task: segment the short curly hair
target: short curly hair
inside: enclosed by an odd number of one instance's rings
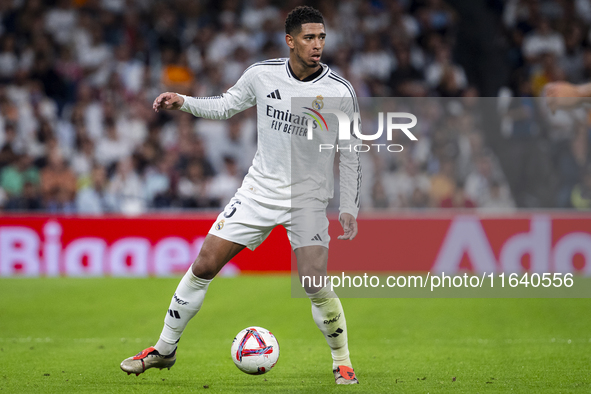
[[[320,23],[324,24],[324,20],[322,14],[316,9],[312,7],[308,6],[298,6],[289,13],[285,21],[285,30],[286,34],[298,33],[301,29],[302,24],[311,23]]]

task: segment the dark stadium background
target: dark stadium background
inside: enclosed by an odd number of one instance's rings
[[[239,186],[256,150],[256,112],[250,109],[226,121],[210,121],[179,112],[152,112],[151,102],[163,90],[199,96],[219,95],[232,85],[249,65],[259,60],[286,56],[283,21],[288,11],[302,2],[236,1],[13,0],[0,4],[0,244],[0,275],[117,275],[112,266],[122,266],[122,274],[145,276],[183,272],[192,261],[212,219]],[[591,206],[589,156],[590,118],[584,108],[552,117],[544,103],[543,90],[546,83],[562,79],[578,84],[591,78],[591,1],[538,0],[484,1],[402,0],[398,1],[324,1],[314,4],[324,13],[328,35],[323,60],[352,83],[359,97],[438,97],[418,144],[385,159],[376,156],[365,169],[361,203],[359,244],[389,242],[386,234],[399,232],[400,259],[374,268],[395,271],[429,271],[451,237],[452,224],[468,216],[482,232],[498,271],[508,267],[503,249],[511,243],[523,269],[591,272],[590,229],[588,210]],[[260,251],[240,257],[230,272],[288,270],[288,246],[281,228]],[[483,268],[473,261],[479,255],[464,244],[465,251],[448,264],[451,270]],[[362,249],[333,250],[338,262]],[[421,239],[422,249],[402,239]],[[165,268],[157,268],[156,255],[166,260]],[[339,225],[333,220],[330,234],[338,235]],[[545,257],[531,253],[538,248],[547,248]],[[279,258],[273,258],[276,248],[286,252]],[[336,198],[329,207],[333,213],[339,204]],[[447,106],[445,100],[455,97],[455,106]],[[486,104],[469,107],[477,99]]]

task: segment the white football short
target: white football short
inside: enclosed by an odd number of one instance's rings
[[[239,190],[226,206],[223,212],[219,214],[209,233],[224,239],[243,245],[252,250],[260,245],[277,225],[285,226],[293,250],[301,247],[315,245],[328,247],[330,239],[328,232],[329,223],[326,213],[326,208],[324,204],[320,204],[316,207],[302,208],[290,208],[272,205],[256,201],[243,192]]]

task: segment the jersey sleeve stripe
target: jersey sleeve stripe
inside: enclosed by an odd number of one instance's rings
[[[341,83],[345,86],[346,86],[350,93],[353,100],[354,106],[354,110],[359,113],[359,108],[357,100],[357,97],[352,86],[345,80],[333,73],[328,77],[330,78]]]
[[[355,201],[357,208],[361,207],[360,206],[360,191],[361,187],[362,173],[359,155],[359,151],[357,154],[358,159],[357,174],[358,174],[357,181],[357,191]]]
[[[277,59],[279,60],[271,59],[273,60],[268,60],[255,63],[248,67],[243,73],[244,74],[245,73],[252,68],[256,66],[267,65],[271,66],[274,65],[282,65],[285,63],[285,59]]]
[[[359,112],[359,108],[356,95],[354,90],[351,84],[345,79],[341,77],[337,74],[333,72],[328,77],[339,82],[346,86],[349,91],[354,102],[354,108],[355,112]],[[357,166],[357,190],[355,199],[355,203],[358,209],[360,206],[360,191],[361,187],[362,173],[361,166],[359,158],[359,152],[357,152],[358,165]]]

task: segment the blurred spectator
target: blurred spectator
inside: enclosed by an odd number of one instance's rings
[[[242,14],[241,22],[245,28],[251,31],[255,31],[267,21],[273,21],[280,17],[279,10],[275,7],[269,4],[269,0],[255,0],[248,2]]]
[[[250,49],[251,41],[248,34],[240,29],[238,23],[236,23],[236,14],[228,10],[227,12],[221,13],[219,17],[222,28],[209,44],[206,51],[207,60],[212,63],[221,63],[233,53],[240,46]]]
[[[9,123],[5,125],[4,132],[4,142],[0,150],[0,169],[12,163],[17,160],[16,143],[15,145],[16,137],[16,132],[13,123]]]
[[[14,196],[7,201],[5,208],[6,210],[23,211],[36,211],[44,208],[38,192],[38,185],[34,184],[30,182],[26,182],[23,187],[22,194],[17,196]]]
[[[192,134],[180,145],[178,150],[180,155],[178,165],[179,168],[186,168],[190,162],[197,162],[202,166],[205,177],[210,177],[214,176],[216,172],[211,162],[203,140]]]
[[[75,205],[72,199],[72,195],[67,188],[63,187],[55,187],[52,191],[50,196],[45,203],[47,211],[51,213],[57,213],[68,214],[75,213],[76,211]]]
[[[45,16],[45,29],[52,34],[55,41],[63,45],[68,44],[71,40],[77,17],[75,9],[71,7],[71,0],[58,0],[55,5],[55,7],[50,7]]]
[[[79,41],[77,49],[78,53],[78,59],[91,85],[96,86],[102,86],[107,82],[109,74],[109,65],[112,58],[112,49],[104,40],[104,32],[99,24],[92,22],[88,28],[89,40]]]
[[[479,207],[484,205],[487,201],[491,199],[491,189],[494,184],[501,185],[501,187],[506,188],[507,187],[500,174],[494,171],[491,154],[485,154],[477,158],[476,169],[471,172],[466,179],[465,186],[465,191],[467,196],[476,203]]]
[[[571,195],[571,202],[573,207],[580,210],[587,210],[591,209],[591,167],[588,167],[584,173],[582,177],[582,182],[574,186]]]
[[[505,100],[506,106],[505,112],[502,116],[504,121],[502,125],[503,129],[502,131],[505,136],[510,136],[515,139],[531,139],[540,133],[540,124],[541,114],[537,106],[537,102],[533,96],[532,87],[529,81],[521,75],[517,82],[517,88],[515,93],[515,97],[511,97]]]
[[[66,102],[70,103],[75,101],[76,91],[76,87],[83,77],[83,70],[81,66],[77,61],[74,55],[74,53],[71,47],[65,45],[60,47],[59,54],[55,64],[55,70],[56,72],[64,82],[66,90],[65,92]]]
[[[556,56],[550,53],[544,53],[539,56],[539,61],[532,69],[530,78],[532,87],[533,94],[536,96],[540,96],[545,85],[551,82],[565,79],[564,78],[564,72],[559,66]]]
[[[458,155],[455,159],[455,170],[457,179],[465,180],[466,178],[473,169],[477,158],[485,151],[485,143],[483,134],[474,123],[472,115],[467,113],[465,117],[461,117],[458,123],[458,129],[459,131],[457,145],[458,151]]]
[[[239,168],[235,159],[230,156],[224,156],[224,170],[219,173],[212,179],[208,189],[208,193],[212,200],[218,201],[216,205],[221,206],[231,199],[241,185],[244,174]]]
[[[89,137],[93,139],[96,143],[103,135],[104,112],[102,103],[97,98],[94,90],[87,82],[83,82],[78,85],[76,96],[76,104],[71,110],[72,123],[79,128],[82,124]]]
[[[580,184],[584,170],[590,162],[587,130],[584,128],[579,130],[571,140],[559,144],[557,148],[557,152],[554,165],[557,171],[559,181],[556,205],[561,208],[571,207],[572,197],[572,191],[575,185]]]
[[[490,186],[490,190],[487,196],[480,206],[480,207],[484,208],[497,209],[503,209],[514,208],[515,204],[511,196],[509,188],[506,184],[501,185],[498,181],[493,181]]]
[[[418,187],[413,190],[408,207],[415,208],[425,208],[429,207],[429,196],[428,192]]]
[[[453,63],[451,56],[451,49],[446,45],[441,45],[436,50],[435,59],[432,63],[428,65],[425,71],[426,81],[433,89],[443,84],[453,84],[454,90],[457,92],[463,89],[467,86],[467,79],[463,68],[459,65]]]
[[[465,194],[464,188],[462,184],[458,184],[458,187],[455,188],[453,195],[441,201],[439,206],[442,208],[475,208],[476,206],[474,202]]]
[[[443,0],[428,0],[424,2],[424,6],[419,9],[417,13],[420,25],[423,30],[431,31],[435,31],[443,35],[449,33],[449,30],[453,24],[455,19],[455,14],[451,7]]]
[[[201,164],[197,162],[190,162],[186,170],[186,174],[180,178],[178,185],[178,194],[181,199],[183,208],[205,208],[215,206],[213,200],[212,202],[208,195],[208,181],[204,174],[203,168]]]
[[[443,200],[451,197],[456,189],[455,172],[454,163],[450,160],[442,161],[440,173],[439,172],[431,177],[430,194],[431,206],[439,206]]]
[[[408,84],[415,83],[421,83],[424,77],[422,71],[414,66],[411,62],[411,54],[409,48],[404,47],[396,51],[397,66],[390,75],[388,83],[392,94],[396,96],[412,96],[412,87]]]
[[[27,149],[28,154],[30,154],[33,158],[38,160],[46,157],[48,149],[54,146],[57,146],[57,142],[55,139],[52,123],[45,119],[40,119],[36,132],[34,136],[29,142]]]
[[[14,76],[19,66],[19,60],[16,53],[15,41],[15,37],[11,35],[5,35],[1,41],[0,64],[0,81],[5,82]]]
[[[120,79],[128,94],[137,94],[141,89],[143,81],[145,69],[144,64],[138,59],[133,58],[131,52],[131,48],[125,43],[118,46],[115,51],[115,57],[114,70]]]
[[[49,153],[47,166],[41,172],[40,180],[42,197],[46,205],[55,204],[55,209],[69,209],[69,203],[73,201],[77,187],[76,177],[74,173],[68,166],[61,154],[56,148]]]
[[[66,86],[60,75],[56,71],[51,59],[45,55],[36,56],[31,72],[31,79],[39,81],[42,85],[44,93],[55,101],[59,108],[61,108],[65,105],[66,93]]]
[[[412,158],[407,157],[402,168],[394,172],[384,176],[385,187],[387,188],[387,193],[393,206],[400,207],[410,207],[413,200],[413,196],[417,190],[428,195],[431,185],[428,177],[423,173],[421,173],[419,168]]]
[[[147,123],[153,112],[139,100],[133,100],[128,102],[124,110],[120,111],[120,115],[116,122],[117,136],[130,151],[137,149],[145,140],[148,134],[148,130]]]
[[[145,181],[145,192],[147,201],[154,201],[158,200],[160,206],[170,206],[171,202],[163,203],[164,195],[168,192],[171,187],[171,177],[177,157],[177,155],[171,152],[156,160],[156,165],[149,166],[146,170],[144,175]]]
[[[206,143],[207,151],[216,173],[224,170],[224,157],[232,157],[238,165],[239,171],[245,175],[252,162],[256,149],[254,138],[255,128],[256,126],[247,120],[244,116],[237,115],[224,122],[214,122],[221,129],[215,132],[210,122],[205,122],[201,120],[198,125],[200,132]]]
[[[99,165],[95,165],[92,169],[89,183],[80,189],[77,195],[75,202],[76,211],[81,214],[101,214],[115,210],[114,209],[114,198],[107,190],[107,180],[105,168]]]
[[[581,74],[581,79],[583,82],[590,81],[591,79],[591,48],[584,48],[583,50],[582,69]]]
[[[142,213],[146,210],[145,191],[145,185],[136,170],[132,159],[128,158],[124,158],[117,163],[116,171],[106,191],[111,195],[115,202],[115,211],[130,215],[134,215]]]
[[[84,136],[79,139],[79,144],[78,148],[74,154],[71,159],[71,166],[73,170],[78,177],[84,176],[90,174],[94,161],[94,145],[91,139],[85,136]]]
[[[378,35],[368,35],[365,44],[363,47],[363,51],[353,57],[351,65],[351,70],[354,75],[367,79],[374,78],[382,82],[387,81],[393,68],[395,68],[395,60],[385,49],[383,44],[381,43]]]
[[[13,163],[3,168],[0,174],[0,187],[7,193],[9,197],[17,197],[21,195],[25,184],[38,185],[40,181],[38,169],[32,165],[31,157],[21,154],[16,159]]]
[[[540,18],[537,25],[536,29],[532,32],[526,35],[523,41],[523,46],[522,48],[524,56],[531,62],[536,61],[539,56],[543,54],[550,54],[560,58],[565,52],[565,45],[564,40],[561,34],[552,30],[549,20],[545,18]]]
[[[374,182],[372,187],[371,196],[372,202],[371,206],[374,208],[383,209],[390,207],[389,199],[382,181],[379,177]]]
[[[175,53],[172,49],[164,49],[162,55],[164,66],[162,70],[162,83],[165,90],[175,91],[182,93],[188,93],[193,81],[193,75],[191,69],[190,69],[185,55]]]
[[[587,81],[582,78],[582,74],[584,62],[583,52],[583,40],[584,42],[583,28],[578,24],[574,24],[567,27],[567,31],[565,37],[565,52],[563,57],[559,59],[559,63],[560,67],[568,77],[569,81],[576,83]]]
[[[117,130],[113,121],[107,121],[105,133],[105,137],[100,139],[96,145],[95,157],[98,162],[104,166],[108,167],[131,155],[131,147],[126,142],[122,140]]]
[[[235,49],[233,56],[225,63],[223,71],[223,80],[226,85],[231,86],[240,78],[242,74],[252,63],[248,50],[244,47],[240,46]]]
[[[408,8],[410,2],[398,1],[393,1],[388,3],[390,22],[388,28],[400,29],[395,33],[398,37],[402,36],[409,40],[413,40],[420,34],[420,27],[415,17],[408,12],[405,8]],[[400,59],[396,58],[399,62]]]

